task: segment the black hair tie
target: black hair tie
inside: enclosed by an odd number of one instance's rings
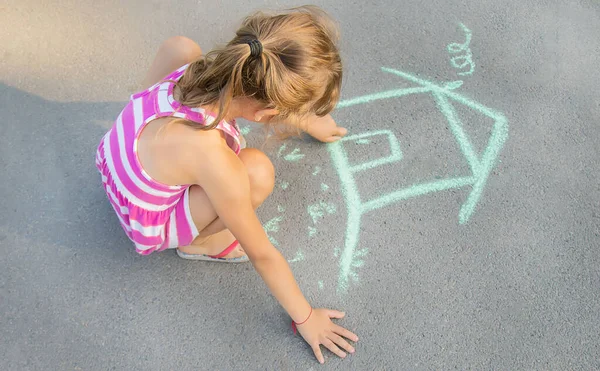
[[[258,39],[255,39],[247,43],[250,47],[250,55],[252,58],[256,58],[260,56],[263,50],[263,47],[261,43]]]

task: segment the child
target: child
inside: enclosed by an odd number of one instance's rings
[[[96,165],[101,173],[105,191],[127,235],[133,242],[138,253],[144,255],[174,247],[181,258],[222,262],[251,262],[279,302],[291,317],[293,326],[311,346],[319,362],[325,362],[320,349],[321,344],[342,358],[355,350],[343,337],[357,341],[356,335],[332,322],[330,318],[343,318],[343,313],[327,309],[313,309],[301,292],[284,257],[271,244],[254,211],[270,194],[274,185],[274,169],[267,156],[255,149],[246,148],[235,121],[240,118],[268,125],[279,123],[307,132],[323,142],[336,141],[347,131],[337,126],[329,114],[339,99],[342,71],[341,61],[335,43],[337,39],[336,29],[325,13],[316,7],[301,7],[282,13],[270,15],[258,13],[246,18],[233,39],[224,47],[203,55],[198,45],[182,36],[169,39],[160,48],[145,78],[143,91],[134,94],[98,147]]]

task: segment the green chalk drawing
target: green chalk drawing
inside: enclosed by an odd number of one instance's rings
[[[283,205],[278,205],[278,212],[283,213],[285,211],[285,207],[281,206]]]
[[[309,205],[307,208],[308,213],[312,220],[314,225],[320,219],[324,217],[324,213],[320,205],[318,204],[312,204],[314,205]]]
[[[381,130],[348,136],[328,145],[329,150],[334,166],[339,176],[348,214],[344,246],[341,252],[333,251],[336,258],[340,253],[338,288],[338,292],[345,293],[349,287],[349,281],[358,282],[359,276],[355,270],[364,264],[363,258],[369,253],[367,249],[356,250],[359,242],[361,221],[364,214],[410,198],[451,189],[471,187],[470,192],[461,206],[457,216],[459,224],[467,223],[475,211],[490,173],[498,160],[499,153],[508,137],[508,123],[504,115],[453,91],[462,85],[462,82],[452,82],[442,86],[407,73],[389,68],[382,68],[382,71],[395,75],[419,86],[375,93],[344,100],[338,104],[338,108],[349,107],[385,99],[390,99],[417,94],[423,94],[436,102],[437,107],[446,119],[448,126],[469,166],[472,175],[437,180],[411,185],[374,198],[370,200],[363,200],[358,190],[354,174],[375,168],[382,165],[401,161],[403,156],[398,139],[391,130]],[[485,149],[480,153],[476,151],[455,108],[456,103],[492,119],[494,123]],[[357,164],[351,164],[344,148],[344,142],[366,139],[376,136],[387,136],[390,149],[390,155]],[[471,40],[471,33],[465,26],[460,24],[466,34],[465,44],[448,44],[448,51],[453,54],[466,51]],[[318,204],[308,208],[314,223],[323,216],[325,210]]]
[[[364,248],[363,249],[356,251],[352,254],[352,260],[350,266],[348,270],[347,276],[351,278],[354,282],[358,282],[358,278],[359,276],[356,270],[361,267],[365,264],[364,260],[362,258],[368,254],[368,249]]]
[[[448,45],[447,44],[447,49],[450,54],[457,54],[467,50],[469,47],[472,37],[472,33],[464,24],[460,23],[459,24],[459,25],[462,29],[464,31],[466,40],[463,44],[456,43],[452,43]]]
[[[452,66],[458,69],[461,69],[467,66],[470,66],[469,71],[467,71],[459,72],[458,75],[462,76],[467,75],[471,75],[474,71],[475,65],[472,59],[472,54],[470,50],[469,50],[466,55],[462,56],[452,57],[451,62]],[[456,62],[462,59],[462,63]]]
[[[282,216],[278,216],[271,219],[263,226],[266,232],[278,232],[279,230],[279,223],[284,220]]]
[[[352,267],[357,267],[355,268],[362,267],[364,265],[364,261],[360,260],[354,260],[352,263]]]
[[[277,247],[279,244],[277,240],[270,234],[273,233],[277,233],[279,230],[279,223],[283,222],[283,218],[282,216],[278,216],[271,219],[263,225],[263,227],[269,239],[273,245]]]
[[[462,29],[465,34],[465,42],[462,44],[456,43],[452,43],[447,45],[447,49],[450,54],[456,54],[463,53],[465,54],[452,57],[450,61],[452,66],[457,69],[463,69],[469,65],[469,71],[462,71],[457,74],[461,76],[470,75],[474,72],[475,66],[472,57],[472,53],[469,47],[471,41],[472,35],[471,31],[463,24],[461,22],[459,25]]]
[[[242,126],[240,129],[241,134],[244,135],[248,135],[251,131],[251,127],[249,126]]]
[[[397,98],[402,96],[415,94],[418,93],[426,93],[430,91],[428,88],[425,87],[421,88],[406,88],[387,91],[363,96],[341,101],[337,105],[338,108],[343,108],[353,106],[359,104],[363,104],[378,100],[393,98]]]
[[[285,150],[287,146],[287,144],[285,143],[282,145],[281,145],[278,151],[277,157],[279,158]]]
[[[305,157],[305,155],[301,153],[299,148],[296,148],[290,153],[285,156],[284,157],[284,158],[286,161],[295,162],[300,160]]]
[[[295,257],[292,259],[288,260],[289,263],[293,263],[305,260],[305,258],[303,252],[300,250],[298,250]]]
[[[328,204],[322,201],[320,201],[319,204],[323,210],[324,210],[329,214],[335,214],[337,210],[335,205],[333,204]]]
[[[462,80],[458,80],[456,81],[450,82],[444,85],[445,88],[451,90],[453,90],[459,88],[463,85],[463,81]]]
[[[325,216],[325,213],[330,214],[334,214],[338,211],[334,204],[328,204],[323,201],[319,201],[319,203],[310,205],[307,208],[308,213],[312,220],[315,225],[317,224],[317,221]]]
[[[365,199],[360,194],[356,180],[357,173],[371,170],[384,165],[402,161],[403,155],[400,143],[393,131],[385,129],[351,135],[331,144],[327,147],[339,177],[347,212],[347,222],[343,247],[334,249],[333,254],[339,261],[338,293],[346,293],[351,283],[359,282],[359,271],[364,265],[369,249],[359,247],[362,218],[368,213],[408,199],[437,192],[468,187],[470,190],[458,211],[458,223],[462,225],[469,221],[476,209],[490,174],[498,161],[498,157],[508,137],[508,123],[503,114],[485,106],[456,92],[465,84],[460,80],[438,83],[432,82],[402,71],[383,67],[382,71],[396,76],[414,86],[383,91],[343,100],[339,102],[338,109],[388,99],[396,99],[419,94],[434,101],[437,108],[446,119],[447,125],[468,165],[469,173],[462,176],[454,176],[443,178],[437,174],[432,175],[432,180],[397,188],[385,194],[375,196],[371,199]],[[464,126],[457,107],[458,105],[476,112],[493,120],[491,132],[484,149],[480,152],[476,149]],[[472,33],[464,24],[460,23],[465,39],[464,43],[451,43],[447,45],[451,66],[456,69],[459,76],[471,75],[476,69],[471,49]],[[353,142],[360,145],[373,145],[373,137],[382,137],[389,148],[388,154],[358,163],[351,163],[347,154],[347,142]],[[310,238],[317,234],[316,224],[328,214],[334,214],[338,211],[335,205],[320,201],[306,208],[314,226],[308,226],[308,234]],[[305,156],[298,147],[289,152],[285,143],[278,150],[277,157],[293,162],[302,160]],[[265,224],[265,228],[271,240],[276,242],[270,234],[278,232],[282,218],[278,216]],[[305,260],[303,253],[299,250],[290,262]],[[315,166],[312,175],[317,176],[322,170],[320,166]],[[321,183],[321,189],[324,193],[331,188],[325,183]],[[289,183],[281,182],[281,189],[289,188]],[[323,281],[318,281],[319,289],[323,288]],[[282,214],[285,210],[280,206],[277,210]]]
[[[354,254],[355,257],[363,257],[367,255],[369,250],[370,249],[364,248],[363,249],[356,251]]]
[[[284,160],[292,162],[298,161],[305,157],[305,155],[301,153],[299,148],[295,148],[292,152],[284,156]],[[287,148],[287,144],[285,143],[281,145],[278,151],[277,156],[279,158],[281,157]]]

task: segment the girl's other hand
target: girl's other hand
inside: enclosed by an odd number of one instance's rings
[[[306,128],[306,132],[313,137],[318,140],[322,142],[334,142],[340,139],[347,133],[347,129],[338,126],[330,114],[322,117],[312,116],[308,121]]]
[[[321,364],[325,362],[319,345],[323,345],[335,354],[342,358],[346,357],[346,353],[339,348],[342,348],[350,353],[354,353],[355,349],[343,338],[349,339],[355,342],[358,341],[357,335],[342,327],[337,325],[331,321],[331,318],[343,318],[345,314],[335,310],[320,308],[322,309],[314,309],[308,320],[300,325],[297,325],[297,329],[305,340],[311,347],[317,359]]]

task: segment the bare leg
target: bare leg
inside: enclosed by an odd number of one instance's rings
[[[201,187],[193,185],[190,191],[190,207],[192,218],[201,234],[188,246],[178,248],[182,251],[189,254],[202,254],[215,255],[219,253],[232,243],[236,239],[227,229],[216,213],[209,198]],[[274,186],[274,168],[268,157],[258,150],[251,148],[241,150],[239,157],[245,165],[250,182],[252,202],[254,209],[258,208],[271,193]],[[226,257],[235,257],[244,255],[243,250],[237,249]]]
[[[190,39],[182,36],[175,36],[166,40],[161,44],[155,57],[142,83],[142,89],[147,89],[175,70],[184,65],[199,59],[202,54],[200,46]]]

